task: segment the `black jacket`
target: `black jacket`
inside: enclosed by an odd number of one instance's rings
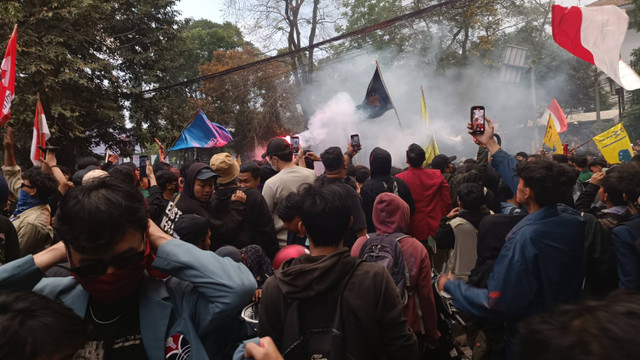
[[[149,188],[149,196],[147,200],[149,207],[149,216],[151,220],[155,223],[159,225],[161,221],[166,208],[169,203],[169,200],[164,199],[162,189],[158,185],[154,185]]]
[[[402,306],[395,284],[388,271],[383,266],[362,262],[354,273],[346,287],[341,304],[342,314],[342,329],[344,342],[347,352],[355,359],[395,359],[410,360],[418,358],[417,340],[408,327],[403,314]],[[357,261],[345,248],[327,256],[315,256],[305,255],[286,261],[283,265],[265,284],[261,301],[259,317],[259,337],[271,336],[279,349],[283,352],[283,335],[286,330],[283,323],[291,301],[299,301],[300,311],[306,313],[309,307],[314,307],[319,311],[322,304],[337,303],[338,294],[344,280]],[[329,322],[333,316],[328,316]]]
[[[391,156],[389,152],[383,149],[377,147],[371,152],[370,161],[371,178],[361,187],[360,195],[363,201],[363,208],[367,223],[367,232],[371,233],[376,231],[372,218],[372,214],[375,200],[378,195],[384,192],[397,192],[397,195],[405,201],[409,206],[411,216],[413,216],[415,209],[415,204],[409,187],[403,180],[390,175],[391,165]]]
[[[222,246],[227,245],[232,245],[239,249],[251,244],[260,245],[270,259],[273,259],[279,248],[272,216],[265,201],[260,192],[254,189],[245,189],[234,186],[217,189],[213,195],[209,207],[209,211],[213,217],[219,221],[229,223],[224,232],[219,232],[212,236],[211,250],[216,250]],[[237,222],[231,208],[238,206],[243,203],[236,201],[231,201],[231,198],[237,190],[242,190],[246,195],[246,202],[243,204],[245,208],[241,223]]]
[[[454,231],[449,222],[450,219],[445,215],[441,220],[437,231],[435,237],[437,249],[451,249],[455,248],[455,236]],[[480,223],[484,217],[490,215],[490,210],[485,206],[484,206],[476,211],[461,211],[458,216],[468,221],[477,229],[478,229]]]

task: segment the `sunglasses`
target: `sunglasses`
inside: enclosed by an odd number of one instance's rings
[[[115,255],[107,261],[100,261],[92,264],[74,267],[69,268],[72,272],[81,277],[92,278],[96,278],[106,273],[109,266],[111,266],[119,270],[123,270],[135,267],[141,263],[145,257],[146,249],[145,249],[138,252],[125,254],[117,254]],[[68,257],[71,259],[71,255],[68,250]]]
[[[21,188],[25,187],[30,188],[32,189],[36,187],[29,185],[27,185],[27,184],[23,182],[23,184],[22,182],[20,186]]]

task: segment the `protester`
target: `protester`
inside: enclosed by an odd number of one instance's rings
[[[409,233],[421,242],[426,244],[430,236],[435,236],[440,218],[448,213],[451,209],[451,204],[449,188],[448,184],[442,175],[438,170],[426,169],[421,166],[425,160],[425,152],[422,147],[416,144],[411,144],[406,152],[406,160],[409,167],[405,172],[400,173],[397,177],[405,181],[409,187],[415,204],[415,211],[411,219],[411,225]]]
[[[440,170],[443,176],[449,185],[451,203],[454,204],[457,202],[457,190],[460,185],[464,183],[479,183],[487,170],[488,164],[488,154],[486,148],[481,146],[478,150],[477,155],[477,162],[467,173],[460,172],[456,172],[455,168],[452,163],[456,158],[456,156],[448,157],[446,155],[440,154],[435,156],[431,163],[431,168]],[[514,158],[511,159],[515,162]]]
[[[373,220],[376,227],[376,233],[359,238],[351,250],[351,255],[358,258],[367,240],[379,237],[389,236],[400,245],[404,261],[408,270],[410,284],[406,284],[406,304],[403,315],[407,318],[408,324],[416,336],[422,350],[434,348],[440,335],[438,331],[432,283],[430,258],[426,248],[416,238],[405,235],[409,229],[410,220],[409,207],[401,198],[396,195],[388,193],[382,193],[377,197],[374,205]],[[448,200],[448,191],[446,196]]]
[[[377,196],[384,192],[389,192],[399,196],[409,205],[411,215],[415,214],[415,204],[409,187],[404,180],[391,176],[390,173],[392,161],[390,153],[383,149],[377,147],[372,150],[369,158],[371,173],[371,177],[361,189],[360,195],[363,201],[363,207],[367,223],[367,232],[371,233],[375,232],[375,226],[372,217],[374,203]]]
[[[351,248],[357,239],[367,233],[367,226],[361,199],[356,190],[357,187],[351,178],[347,176],[348,163],[347,156],[344,155],[339,147],[329,147],[323,151],[320,157],[325,169],[325,173],[316,179],[315,184],[319,186],[341,186],[349,196],[347,199],[349,201],[353,222],[345,234],[343,240],[343,245],[348,248]]]
[[[284,226],[287,230],[287,245],[295,244],[307,247],[309,246],[308,240],[305,234],[301,232],[300,225],[301,221],[296,212],[296,207],[300,196],[297,192],[294,192],[289,194],[281,201],[276,210],[277,215],[283,222]]]
[[[566,166],[547,160],[539,160],[527,163],[516,169],[519,182],[517,189],[518,202],[526,205],[529,214],[511,230],[502,249],[487,283],[487,289],[475,288],[451,276],[441,276],[438,280],[438,290],[444,290],[451,295],[457,308],[477,316],[490,319],[506,319],[507,359],[515,359],[517,346],[515,341],[519,321],[527,316],[549,310],[556,305],[578,300],[582,292],[583,237],[585,224],[579,213],[563,204],[559,204],[564,195],[574,185],[573,174]],[[478,143],[486,146],[496,159],[502,150],[493,137],[493,125],[488,119],[484,134],[474,136]],[[516,160],[504,152],[509,159]]]
[[[4,136],[4,164],[2,168],[2,173],[8,184],[10,192],[18,199],[15,210],[10,219],[17,233],[22,255],[34,254],[48,246],[53,239],[53,230],[50,224],[52,215],[50,206],[46,202],[57,190],[58,184],[52,175],[44,173],[40,168],[34,167],[22,172],[21,168],[17,166],[14,154],[13,130],[9,127]]]
[[[310,240],[310,253],[285,262],[281,270],[268,280],[264,287],[259,316],[259,337],[270,336],[278,348],[286,359],[325,358],[331,350],[316,341],[322,332],[303,338],[294,325],[300,321],[300,329],[330,329],[337,325],[342,336],[342,345],[347,357],[359,359],[415,359],[419,355],[415,336],[410,332],[402,315],[402,306],[393,280],[385,268],[374,264],[360,262],[349,256],[348,250],[342,247],[342,239],[351,221],[347,192],[340,186],[309,186],[302,189],[298,206],[298,213],[302,220],[302,225]],[[324,331],[326,340],[331,333]],[[309,345],[320,345],[312,349]]]
[[[614,248],[617,268],[617,274],[619,278],[619,287],[624,289],[640,291],[640,241],[640,217],[639,213],[640,205],[640,187],[638,180],[640,177],[640,168],[637,164],[631,163],[622,165],[621,173],[624,175],[622,182],[623,196],[630,212],[630,216],[628,220],[619,224],[611,230],[611,236]]]
[[[81,185],[85,185],[89,182],[97,178],[110,176],[107,172],[100,169],[96,169],[88,172],[82,177],[81,181]]]
[[[174,197],[178,189],[178,175],[168,170],[160,170],[156,175],[155,171],[148,161],[146,171],[150,183],[148,200],[150,216],[152,221],[159,225],[166,208]]]
[[[526,152],[518,152],[517,154],[516,152],[515,158],[519,163],[523,163],[526,162],[529,156],[528,155]]]
[[[491,213],[489,209],[485,206],[483,186],[473,183],[464,183],[458,189],[458,196],[457,207],[453,209],[445,216],[441,220],[435,236],[438,252],[443,251],[448,252],[448,257],[443,272],[452,272],[455,276],[466,280],[476,263],[477,257],[477,230],[482,219]]]
[[[209,250],[211,245],[211,232],[209,224],[206,218],[193,214],[181,215],[174,227],[174,232],[178,237],[178,238],[203,250]]]
[[[69,308],[46,297],[32,292],[17,292],[13,293],[0,295],[0,359],[38,360],[47,359],[72,359],[77,350],[81,348],[85,341],[85,329],[82,319]]]
[[[303,184],[310,184],[314,182],[316,178],[314,171],[300,166],[296,166],[293,162],[293,152],[290,144],[285,140],[281,138],[272,138],[268,143],[266,152],[262,156],[263,159],[269,157],[270,164],[278,173],[265,182],[262,194],[273,217],[273,220],[280,248],[286,246],[287,236],[287,232],[282,221],[277,215],[276,210],[280,202],[290,193],[297,191],[298,187]]]
[[[238,177],[238,186],[245,188],[250,188],[258,190],[259,185],[261,180],[260,173],[260,167],[254,162],[253,162],[240,166]]]
[[[87,342],[75,356],[81,358],[101,353],[104,359],[130,359],[147,358],[155,360],[165,359],[167,353],[179,357],[188,355],[196,360],[208,358],[200,338],[213,330],[219,322],[235,313],[253,294],[256,285],[252,275],[245,267],[167,235],[148,220],[143,196],[134,186],[109,177],[95,180],[86,185],[71,189],[63,199],[56,219],[55,230],[61,242],[33,256],[28,256],[0,267],[0,287],[4,291],[33,290],[68,306],[77,314],[84,317]],[[43,272],[64,258],[69,259],[74,278],[43,278]],[[162,281],[151,275],[161,271],[170,276]]]
[[[219,153],[210,158],[210,165],[213,171],[218,174],[217,186],[208,208],[211,216],[221,222],[228,223],[225,232],[216,232],[212,242],[212,251],[224,245],[229,245],[239,248],[252,244],[259,245],[271,259],[275,255],[279,248],[271,213],[262,195],[255,189],[243,189],[237,186],[237,177],[239,173],[239,166],[229,153]],[[246,200],[242,221],[238,222],[232,218],[236,215],[229,213],[233,206],[232,202],[239,201],[243,195]]]
[[[370,170],[366,166],[362,165],[357,165],[349,168],[348,175],[355,179],[357,186],[357,191],[359,195],[362,187],[370,177]]]
[[[607,166],[607,165],[606,161],[598,159],[594,159],[593,161],[589,162],[588,168],[593,174],[606,170]]]

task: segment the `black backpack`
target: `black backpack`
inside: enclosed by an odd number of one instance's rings
[[[352,359],[347,354],[343,341],[341,309],[342,296],[346,287],[352,276],[362,261],[358,259],[342,284],[336,300],[334,296],[317,296],[310,299],[291,301],[283,321],[284,331],[282,340],[283,358],[289,360],[309,359],[314,360],[341,360]]]

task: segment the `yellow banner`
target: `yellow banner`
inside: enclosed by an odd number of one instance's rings
[[[617,163],[631,161],[633,150],[628,135],[623,126],[621,123],[594,137],[593,139],[603,155],[606,161],[612,164]]]
[[[564,154],[562,143],[555,127],[553,119],[550,114],[543,142],[543,145],[550,149],[553,154]]]
[[[428,111],[428,107],[425,99],[423,91],[421,86],[421,117],[422,121],[426,124],[427,131],[431,133],[430,135],[431,139],[427,142],[429,143],[424,147],[425,153],[425,164],[430,163],[435,156],[439,154],[438,146],[435,138],[435,134],[431,131]]]

